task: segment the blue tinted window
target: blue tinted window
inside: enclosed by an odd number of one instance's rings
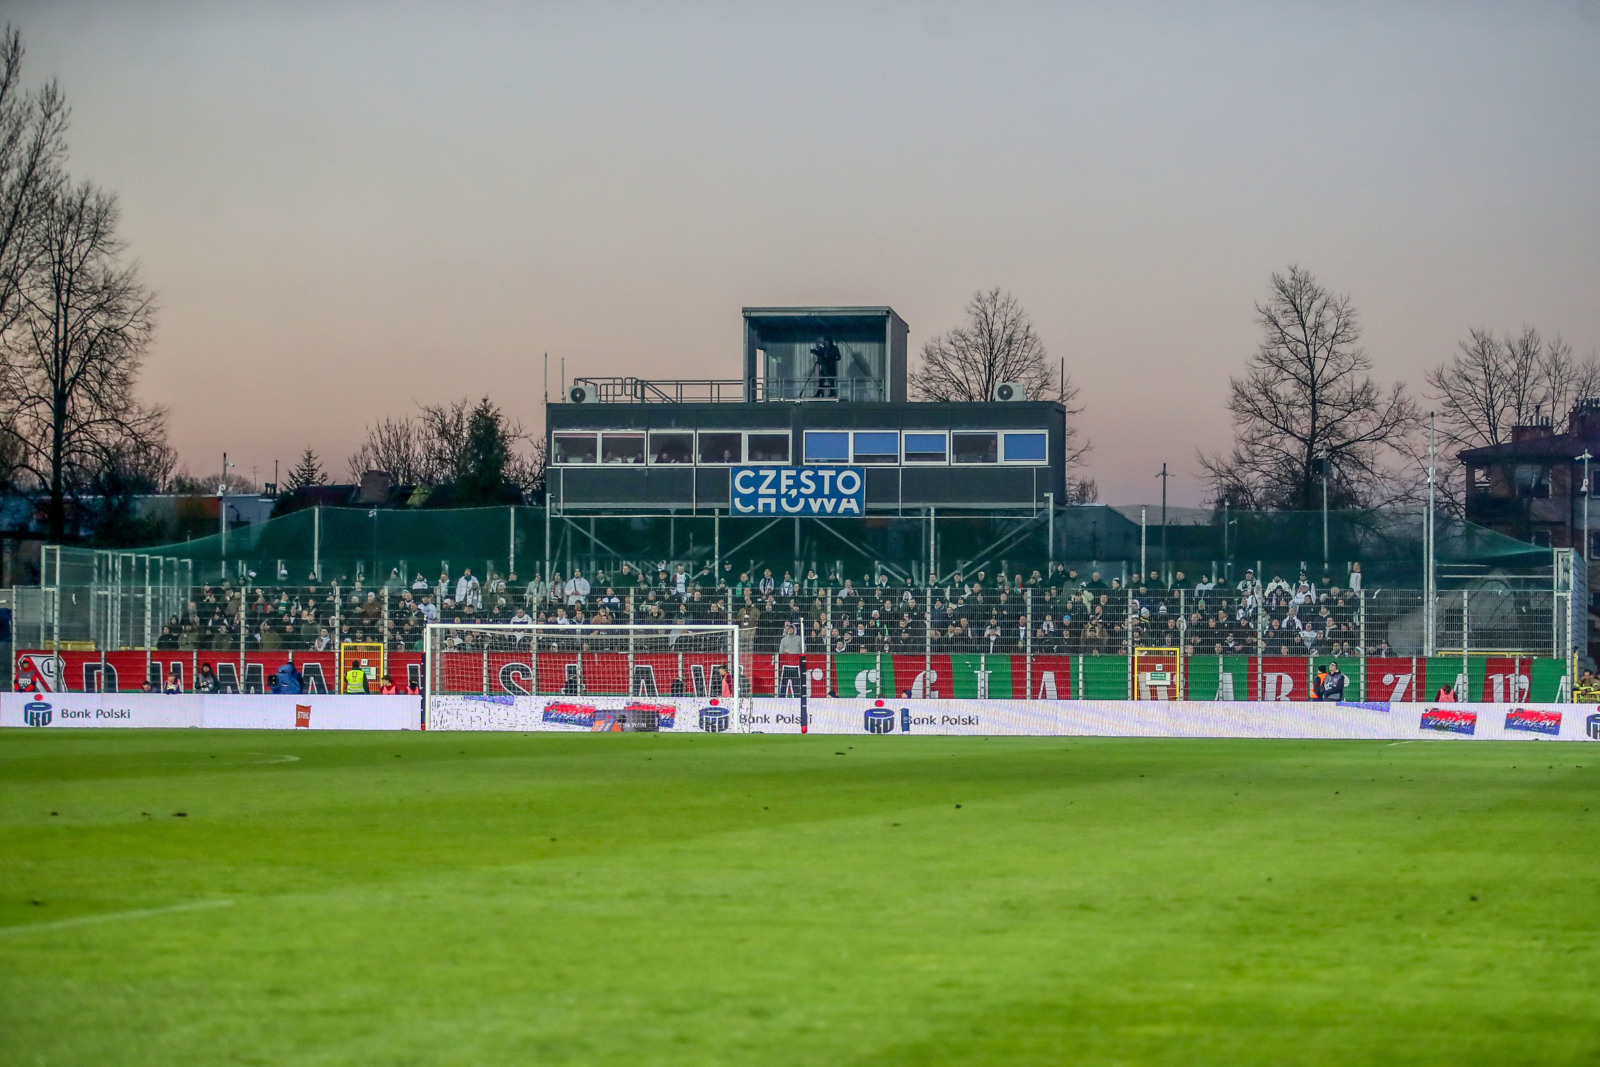
[[[942,433],[923,433],[907,432],[904,437],[905,460],[910,463],[921,462],[944,462],[947,458],[948,448],[946,436]]]
[[[1008,432],[1003,434],[1004,440],[1004,457],[1006,462],[1043,463],[1047,461],[1047,434],[1043,432]]]
[[[805,431],[804,438],[805,463],[849,462],[849,433],[845,431]]]
[[[854,434],[854,461],[860,463],[893,463],[899,460],[899,434],[894,431],[859,431]]]

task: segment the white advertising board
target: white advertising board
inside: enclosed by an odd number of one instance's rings
[[[412,696],[275,695],[11,693],[0,693],[0,727],[69,728],[164,728],[414,730],[420,727],[420,698]]]
[[[879,734],[1311,738],[1557,740],[1600,740],[1600,706],[1564,704],[1475,704],[1153,701],[887,700],[830,698],[808,700],[808,731],[821,734]],[[499,696],[435,698],[430,713],[430,730],[599,731],[622,729],[635,712],[653,716],[663,731],[800,733],[799,699],[754,699],[734,710],[714,700],[654,699],[648,702],[614,698]]]
[[[1092,736],[1544,740],[1600,740],[1600,707],[1586,704],[1469,704],[1155,701],[889,700],[828,698],[808,701],[808,731],[834,735]],[[411,696],[68,694],[0,693],[0,728],[176,728],[406,730],[420,727],[420,701]],[[620,730],[643,719],[665,732],[801,732],[798,699],[755,699],[736,708],[714,698],[457,697],[434,698],[428,729],[581,732]]]

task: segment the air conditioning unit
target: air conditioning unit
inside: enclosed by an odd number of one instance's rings
[[[578,404],[588,403],[594,400],[594,394],[591,386],[584,384],[574,384],[569,391],[569,399],[571,403]]]
[[[1025,383],[1012,381],[997,384],[994,390],[993,399],[1000,402],[1023,401],[1027,400],[1027,395]]]

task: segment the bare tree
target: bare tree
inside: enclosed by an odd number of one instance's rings
[[[1381,389],[1370,376],[1371,359],[1361,346],[1358,316],[1348,297],[1330,293],[1306,270],[1293,265],[1287,274],[1272,274],[1270,299],[1255,306],[1264,337],[1243,378],[1231,378],[1230,410],[1236,437],[1230,454],[1198,456],[1215,498],[1237,507],[1303,510],[1321,506],[1324,462],[1329,464],[1328,502],[1335,507],[1372,506],[1409,498],[1416,492],[1415,437],[1420,421],[1416,407],[1400,383]]]
[[[1081,464],[1092,446],[1073,420],[1085,410],[1076,403],[1080,388],[1054,367],[1025,310],[1012,294],[997,287],[975,293],[966,308],[968,323],[925,341],[920,363],[909,376],[910,390],[920,400],[940,402],[987,402],[993,400],[996,387],[1003,382],[1023,382],[1029,398],[1058,401],[1066,410],[1066,440],[1067,496],[1084,495],[1083,484],[1069,473]]]
[[[69,114],[63,94],[53,81],[35,90],[24,89],[20,83],[24,53],[19,31],[8,25],[0,34],[0,337],[4,336],[22,314],[21,287],[40,250],[32,231],[63,182],[62,167],[66,151],[65,135]]]
[[[1593,356],[1581,361],[1575,358],[1569,345],[1558,337],[1546,343],[1536,330],[1528,326],[1519,335],[1496,338],[1491,331],[1474,328],[1451,360],[1428,371],[1425,376],[1431,398],[1438,403],[1439,428],[1446,441],[1461,448],[1496,445],[1510,440],[1512,429],[1539,416],[1549,416],[1555,424],[1563,423],[1576,400],[1595,395],[1600,385],[1600,361]]]
[[[1496,445],[1511,441],[1513,428],[1547,416],[1557,428],[1564,425],[1574,403],[1600,394],[1600,358],[1576,359],[1570,346],[1558,336],[1546,343],[1535,328],[1525,326],[1520,334],[1498,337],[1487,329],[1472,329],[1451,359],[1425,373],[1430,397],[1437,405],[1438,429],[1448,455],[1470,448]],[[1454,463],[1445,463],[1439,484],[1446,506],[1460,512],[1464,503],[1464,472]]]
[[[366,440],[346,461],[351,478],[357,480],[368,470],[381,470],[387,472],[400,484],[422,484],[430,482],[427,460],[423,450],[422,427],[416,418],[391,419],[387,417],[368,428]]]
[[[97,473],[133,452],[164,446],[164,411],[139,405],[133,395],[153,325],[154,297],[141,283],[136,268],[122,262],[124,247],[117,235],[118,209],[115,196],[86,183],[60,189],[48,199],[31,230],[31,265],[18,290],[19,316],[4,342],[3,393],[6,420],[0,428],[20,458],[18,473],[46,495],[50,536],[60,541],[67,533],[67,503],[91,486]]]

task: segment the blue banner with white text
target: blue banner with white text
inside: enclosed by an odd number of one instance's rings
[[[735,515],[797,515],[818,516],[833,515],[860,516],[864,514],[865,492],[863,470],[857,467],[811,466],[807,467],[773,466],[742,466],[733,468],[730,484],[730,512]]]

